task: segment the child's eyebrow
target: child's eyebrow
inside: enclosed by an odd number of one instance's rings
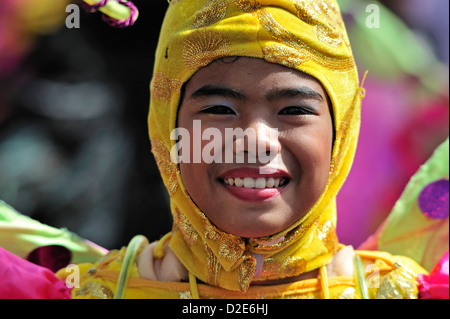
[[[275,88],[266,93],[265,97],[268,101],[272,101],[281,99],[286,98],[292,98],[313,99],[317,100],[322,101],[324,100],[323,96],[319,93],[307,87],[303,87],[287,88]],[[205,85],[197,90],[191,94],[190,98],[192,99],[204,97],[217,96],[227,97],[236,99],[241,100],[245,100],[246,96],[242,93],[236,90],[231,88],[211,85]]]
[[[279,100],[285,98],[296,98],[309,99],[313,99],[321,101],[325,101],[324,100],[323,96],[319,93],[307,87],[303,87],[289,88],[280,88],[282,89],[277,88],[270,90],[266,95],[266,99],[269,101]]]
[[[190,98],[197,98],[202,97],[217,96],[228,97],[240,100],[244,100],[245,99],[245,95],[238,91],[231,88],[217,86],[209,85],[205,85],[191,94]]]

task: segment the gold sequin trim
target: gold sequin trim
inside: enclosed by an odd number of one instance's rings
[[[235,0],[231,1],[242,11],[245,12],[253,12],[261,8],[261,4],[259,2],[252,0],[254,1],[244,0]]]
[[[418,299],[418,291],[416,279],[408,272],[401,266],[396,265],[397,267],[396,269],[388,273],[382,281],[381,285],[377,294],[377,299]]]
[[[112,299],[114,295],[112,291],[107,287],[95,282],[88,282],[78,290],[76,291],[75,295],[78,296],[82,296],[91,295],[98,298],[105,299]]]
[[[234,263],[241,257],[245,250],[245,244],[244,240],[240,237],[224,232],[218,229],[213,225],[211,223],[204,213],[200,212],[200,214],[205,231],[204,235],[206,239],[208,239],[219,242],[219,249],[218,253],[219,257],[224,258],[228,261]]]
[[[177,208],[175,208],[174,211],[174,216],[175,222],[187,243],[191,246],[195,244],[196,243],[198,238],[198,234],[194,228],[184,214]]]
[[[324,25],[317,25],[315,26],[314,27],[314,31],[317,38],[321,41],[331,46],[336,47],[340,46],[342,43],[342,35]]]
[[[190,69],[197,69],[207,65],[211,62],[219,58],[227,55],[230,51],[231,43],[229,39],[219,33],[214,31],[201,29],[192,33],[184,39],[183,48],[183,61]]]
[[[208,0],[205,4],[196,14],[194,18],[193,25],[194,28],[199,28],[208,26],[213,24],[221,20],[225,17],[226,13],[227,5],[227,0]]]
[[[302,274],[306,268],[306,262],[303,258],[297,257],[291,257],[287,258],[283,261],[279,261],[271,257],[264,259],[263,269],[259,278],[264,280],[271,279],[276,279],[295,276]]]
[[[305,61],[301,54],[296,49],[284,46],[267,46],[262,48],[265,59],[269,62],[275,63],[279,63],[287,67],[291,68],[295,68]]]
[[[168,102],[166,101],[170,101],[171,97],[174,92],[179,92],[182,86],[182,82],[177,79],[172,79],[160,72],[155,72],[152,84],[151,93],[151,97],[158,100]]]
[[[318,226],[317,230],[318,236],[318,237],[323,243],[329,252],[336,252],[338,248],[338,241],[337,236],[335,230],[335,228],[330,220],[329,220],[324,223]]]
[[[283,263],[281,268],[284,276],[287,277],[295,276],[304,273],[304,272],[306,268],[306,262],[303,258],[297,257],[293,257],[291,258],[287,258]]]
[[[167,181],[165,181],[168,191],[171,196],[175,193],[178,188],[177,176],[178,168],[177,164],[171,161],[170,154],[163,142],[157,139],[151,139],[152,151],[153,155],[154,154],[157,165],[161,173],[168,176]]]
[[[219,256],[231,262],[236,262],[240,257],[245,249],[245,245],[243,241],[235,240],[234,235],[233,237],[223,236],[224,237],[221,241],[220,239],[219,252]]]
[[[207,245],[208,244],[204,243],[205,249],[207,253],[207,260],[208,278],[207,280],[210,285],[217,286],[219,285],[220,275],[222,266],[221,265],[219,259],[218,259]]]
[[[320,65],[328,69],[338,71],[344,71],[354,69],[354,61],[352,56],[341,58],[326,55],[310,47],[300,39],[279,24],[272,16],[269,12],[262,10],[258,10],[256,14],[263,28],[271,34],[276,40],[293,49],[299,51],[297,58],[305,61],[311,60]],[[266,58],[271,58],[274,63],[283,64],[283,59],[277,57],[272,55]],[[283,45],[273,45],[271,50],[277,50],[282,51]]]
[[[221,238],[220,234],[216,229],[215,227],[210,224],[210,223],[205,216],[203,219],[203,223],[205,230],[205,238],[215,241],[217,241]],[[200,214],[203,215],[203,214],[204,213]]]
[[[343,43],[350,47],[345,35],[343,21],[335,4],[331,1],[325,0],[319,2],[312,0],[295,0],[294,5],[297,11],[297,16],[303,21],[313,26],[314,33],[319,40],[333,47],[338,47]]]
[[[280,274],[281,263],[275,259],[271,258],[266,258],[263,265],[263,269],[261,273],[260,278],[269,279],[276,277],[274,276],[279,276]]]
[[[303,223],[298,226],[286,234],[284,239],[273,244],[267,244],[274,240],[273,238],[265,239],[250,239],[249,243],[253,247],[252,251],[263,251],[267,252],[271,251],[275,251],[283,248],[290,244],[293,240],[302,236],[315,225],[319,224],[318,223],[318,218],[313,219],[309,224]]]
[[[256,266],[256,262],[255,258],[249,256],[245,256],[245,260],[240,263],[238,270],[239,277],[238,278],[238,283],[241,290],[242,291],[247,291],[248,288],[255,272]]]

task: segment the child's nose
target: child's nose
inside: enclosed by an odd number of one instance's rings
[[[278,130],[262,122],[255,122],[248,126],[246,129],[249,133],[235,140],[235,148],[236,155],[247,155],[248,162],[253,163],[260,163],[265,164],[272,160],[280,152],[281,148],[278,138]]]

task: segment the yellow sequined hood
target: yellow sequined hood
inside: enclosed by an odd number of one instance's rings
[[[151,102],[148,123],[152,149],[164,182],[169,192],[174,223],[169,245],[188,271],[203,282],[226,289],[246,291],[254,277],[257,262],[255,256],[264,256],[262,271],[258,273],[258,280],[275,279],[298,275],[318,268],[328,263],[337,249],[337,240],[335,232],[336,218],[336,207],[335,198],[351,167],[356,147],[359,130],[362,90],[359,86],[358,74],[337,2],[329,0],[171,0],[167,11],[158,44],[151,88]],[[182,180],[177,164],[170,159],[170,151],[177,141],[169,139],[171,132],[176,126],[181,87],[196,71],[217,59],[226,56],[242,56],[258,58],[299,70],[318,79],[329,95],[333,110],[335,137],[328,183],[320,199],[307,214],[283,232],[264,238],[245,239],[226,233],[214,226],[206,216],[191,200]]]

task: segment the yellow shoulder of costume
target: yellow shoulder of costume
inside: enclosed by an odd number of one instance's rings
[[[126,249],[124,248],[120,250],[113,250],[99,260],[95,263],[83,263],[76,265],[73,267],[67,267],[58,271],[57,276],[61,279],[66,281],[66,284],[72,286],[72,299],[111,299],[114,297],[115,283],[104,279],[103,276],[98,276],[99,273],[112,271],[119,273],[121,266],[121,261],[125,253]],[[69,269],[74,272],[66,271]]]
[[[121,271],[127,263],[126,260],[127,253],[130,249],[130,245],[119,250],[113,250],[103,257],[96,263],[84,263],[59,270],[56,276],[73,286],[72,293],[72,299],[110,299],[117,298],[117,292],[122,289],[123,293],[119,298],[136,299],[175,299],[189,297],[189,284],[180,282],[162,282],[140,279],[136,263],[132,260],[128,265],[128,277],[125,283],[125,289],[119,284]],[[66,271],[73,268],[74,272]],[[142,247],[136,249],[140,252]]]
[[[418,287],[417,276],[420,274],[427,274],[426,270],[413,260],[407,257],[392,255],[386,252],[374,251],[367,251],[361,250],[356,252],[363,262],[368,294],[370,299],[418,299]]]
[[[127,249],[124,249],[110,253],[97,263],[93,264],[80,264],[80,277],[79,286],[72,289],[72,298],[77,299],[113,299],[117,293],[119,276],[123,263],[123,258]],[[189,283],[175,282],[163,282],[147,280],[140,278],[136,264],[131,265],[130,274],[126,286],[126,290],[122,297],[128,299],[167,299],[190,298]]]
[[[426,274],[428,273],[424,268],[411,258],[397,255],[393,255],[387,252],[380,251],[358,250],[357,249],[356,254],[358,255],[367,263],[371,261],[374,263],[383,264],[386,266],[395,267],[396,263],[402,265],[406,267],[416,274]]]

